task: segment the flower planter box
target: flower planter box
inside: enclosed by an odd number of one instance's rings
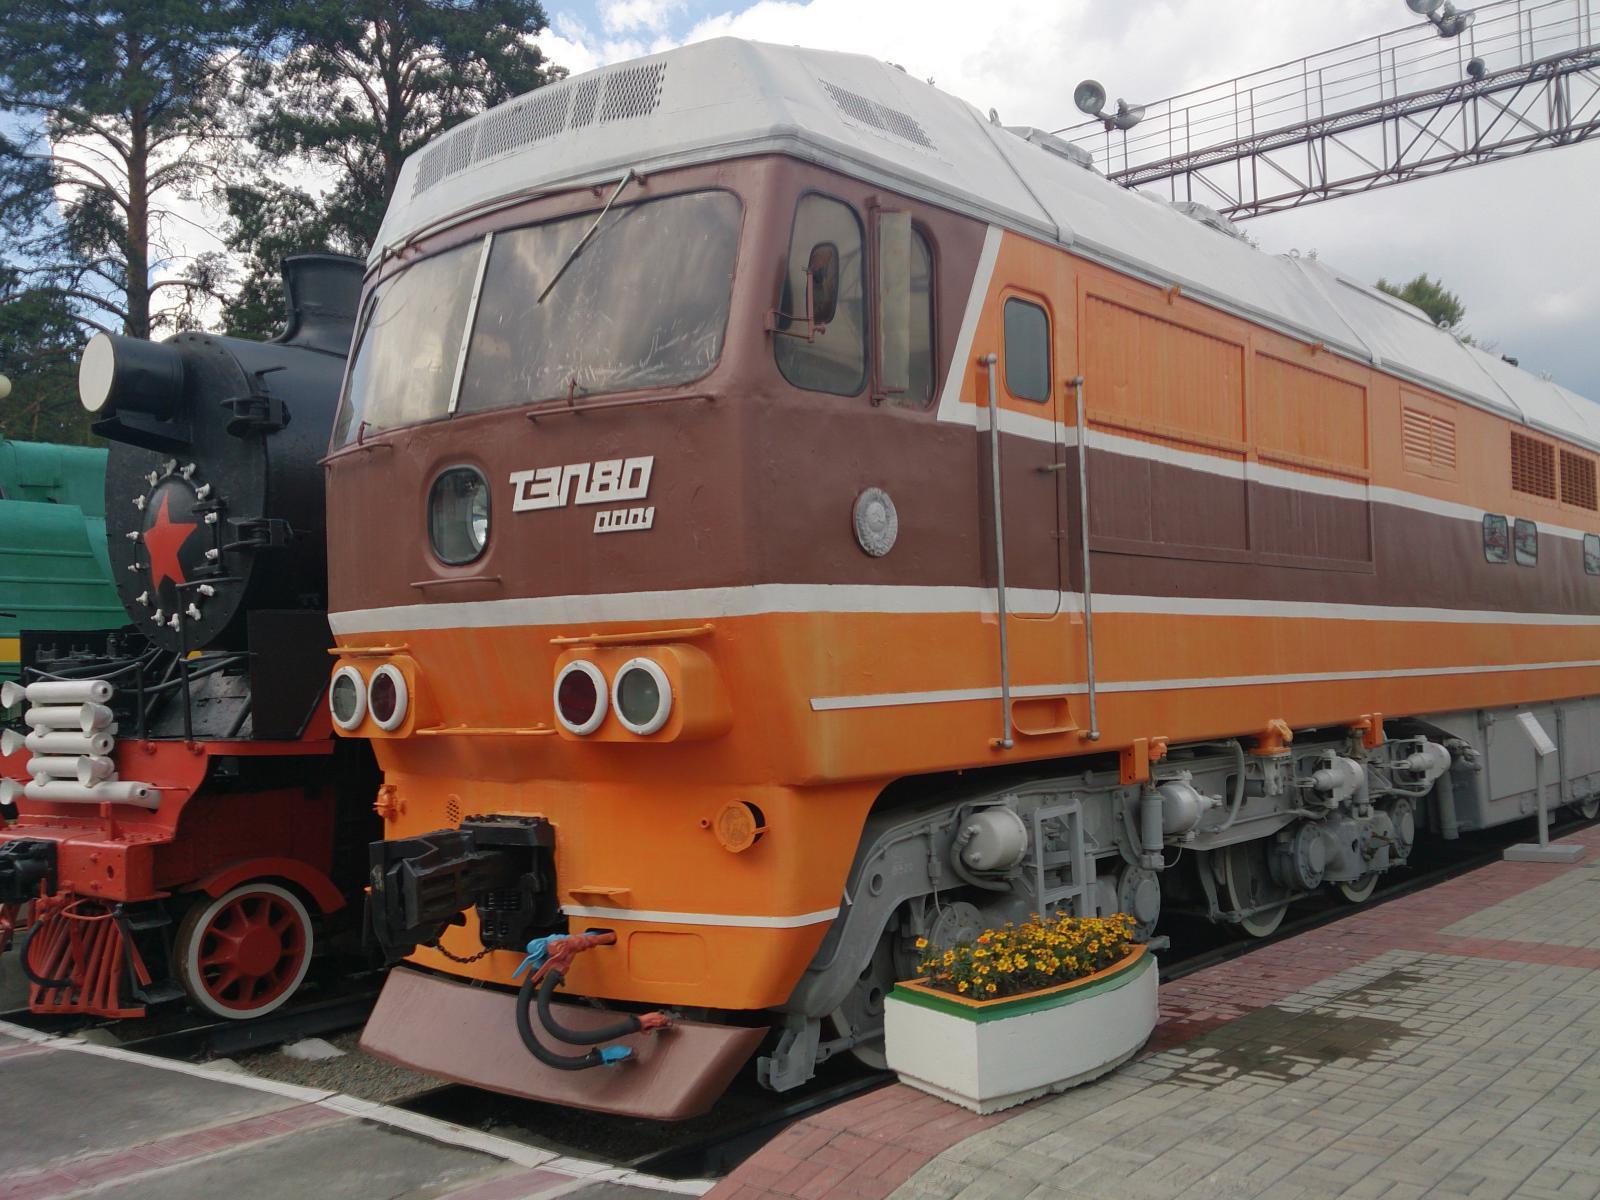
[[[1129,1059],[1147,1040],[1157,1022],[1157,973],[1155,957],[1142,944],[1119,963],[1080,980],[996,1000],[977,1001],[935,990],[919,980],[898,983],[886,1000],[886,1049],[888,1064],[909,1085],[985,1114],[1095,1079]]]

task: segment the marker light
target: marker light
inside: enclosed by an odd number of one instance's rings
[[[329,688],[329,701],[332,718],[338,727],[347,731],[355,729],[364,718],[367,707],[366,687],[359,672],[352,666],[343,666],[334,673]]]
[[[595,731],[604,720],[607,708],[607,687],[604,675],[593,663],[583,660],[569,662],[559,673],[554,684],[554,705],[557,717],[565,728],[573,734],[586,735]]]
[[[665,725],[672,709],[672,690],[666,674],[656,662],[647,658],[634,658],[623,665],[616,675],[612,689],[612,700],[621,723],[631,732],[643,736],[655,733]]]
[[[367,691],[367,702],[373,721],[381,729],[388,732],[397,728],[405,718],[408,705],[408,694],[405,678],[398,668],[386,663],[375,671]]]
[[[430,490],[428,510],[429,538],[434,553],[444,564],[459,565],[473,561],[481,555],[486,545],[489,529],[489,489],[483,475],[474,468],[462,466],[443,471],[435,480]]]

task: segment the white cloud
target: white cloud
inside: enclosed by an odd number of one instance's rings
[[[665,32],[673,16],[684,9],[686,0],[600,0],[599,13],[602,27],[610,34],[640,31],[661,35]]]

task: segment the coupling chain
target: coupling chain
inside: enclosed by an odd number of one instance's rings
[[[492,948],[486,946],[470,956],[460,956],[448,950],[440,942],[434,942],[431,947],[452,962],[462,965],[470,965],[482,959],[490,953]]]

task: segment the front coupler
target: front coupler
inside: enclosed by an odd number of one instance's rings
[[[536,934],[557,928],[560,916],[555,884],[553,827],[544,818],[494,815],[469,817],[456,829],[444,829],[413,837],[374,842],[370,847],[368,928],[388,959],[399,959],[421,945],[435,945],[450,925],[463,923],[466,909],[477,908],[480,937],[486,949],[520,949]]]
[[[24,903],[40,896],[54,893],[56,889],[57,859],[57,843],[51,840],[20,838],[0,845],[0,905]]]

